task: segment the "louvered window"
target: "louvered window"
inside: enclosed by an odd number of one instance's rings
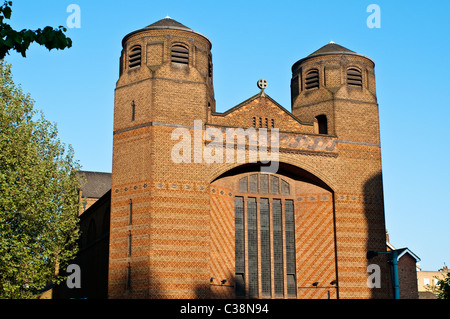
[[[171,54],[171,61],[177,63],[184,64],[188,64],[189,62],[189,49],[181,45],[175,45],[172,47]]]
[[[137,67],[141,65],[141,46],[137,45],[133,47],[132,47],[130,51],[129,58],[129,68],[132,68]]]
[[[307,90],[317,88],[319,88],[319,73],[317,69],[313,69],[306,74],[305,83],[305,87]]]
[[[355,68],[349,68],[347,71],[347,81],[348,85],[360,87],[362,87],[362,75],[361,71]]]

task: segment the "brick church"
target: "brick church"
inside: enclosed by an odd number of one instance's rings
[[[82,288],[69,293],[88,297],[111,298],[296,298],[300,299],[341,298],[392,298],[388,264],[382,255],[369,260],[365,257],[368,251],[385,252],[386,246],[379,122],[373,60],[332,42],[294,63],[292,69],[290,110],[281,106],[264,91],[266,84],[263,79],[248,99],[222,113],[216,111],[213,82],[212,44],[207,37],[167,17],[144,28],[131,32],[123,38],[120,60],[120,72],[115,91],[112,174],[89,173],[81,195],[89,204],[81,215],[82,234],[77,262],[81,267]],[[270,141],[277,131],[278,160],[271,163],[261,157],[253,158],[251,152],[262,147],[262,141],[249,138],[242,140],[224,138],[229,129],[240,129],[257,134],[265,131]],[[381,288],[368,288],[368,265],[376,263],[381,267]],[[226,142],[222,154],[217,147],[213,160],[206,160],[204,154],[217,137]],[[239,150],[245,160],[225,157]],[[276,164],[276,170],[264,170],[271,164]],[[268,154],[276,149],[268,142]],[[221,133],[213,138],[207,130]]]

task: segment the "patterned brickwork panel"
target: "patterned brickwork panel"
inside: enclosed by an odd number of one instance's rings
[[[235,262],[235,238],[234,233],[235,227],[234,209],[235,204],[240,212],[236,227],[239,229],[239,237],[243,245],[244,229],[244,216],[243,212],[244,206],[243,198],[236,198],[236,204],[234,197],[230,196],[230,190],[218,187],[214,187],[215,192],[211,194],[211,264],[210,269],[211,277],[215,279],[210,283],[211,293],[211,298],[234,298],[235,294],[234,286],[235,276],[235,272],[234,268]],[[238,245],[236,251],[237,267],[237,271],[244,272],[245,254],[242,246]],[[227,280],[226,284],[221,284],[221,280]]]
[[[333,225],[333,207],[331,194],[303,194],[297,197],[297,203],[295,207],[295,227],[296,249],[296,256],[298,296],[299,299],[315,299],[328,298],[329,293],[331,298],[336,298],[336,289],[332,287],[331,282],[336,279],[335,266],[335,251]],[[311,285],[317,281],[317,287]]]

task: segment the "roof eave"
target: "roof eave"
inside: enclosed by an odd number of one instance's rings
[[[292,67],[292,71],[294,71],[297,67],[300,64],[309,59],[321,56],[336,55],[351,55],[363,57],[367,59],[373,63],[375,66],[375,62],[369,57],[358,53],[352,52],[340,51],[342,52],[329,52],[321,53],[310,55],[306,57],[301,59],[294,63]]]

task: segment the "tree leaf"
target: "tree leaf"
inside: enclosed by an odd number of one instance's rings
[[[29,95],[23,93],[20,87],[12,82],[11,66],[0,60],[0,241],[0,298],[35,298],[38,291],[50,282],[60,282],[63,277],[54,273],[57,264],[63,268],[77,253],[77,241],[79,236],[78,215],[79,206],[78,199],[79,182],[74,171],[79,170],[79,164],[75,161],[72,148],[66,146],[58,139],[56,125],[46,120],[43,114],[38,115],[33,108],[33,101]]]

